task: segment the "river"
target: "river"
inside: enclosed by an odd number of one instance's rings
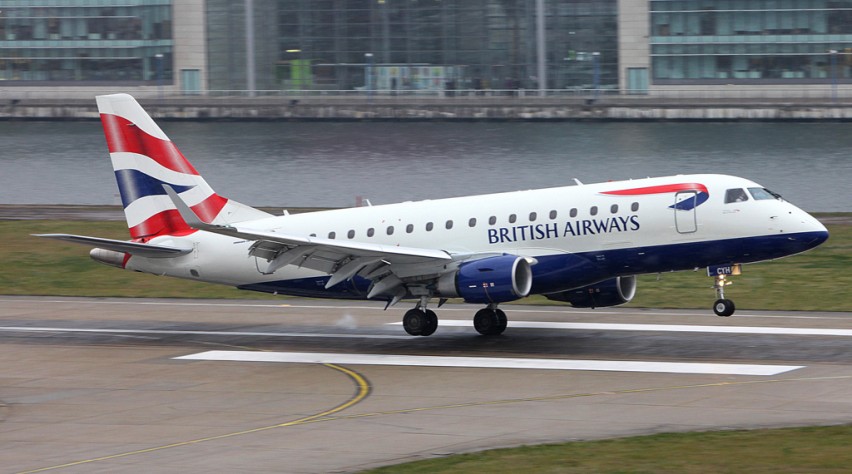
[[[852,125],[843,123],[675,123],[379,122],[165,122],[160,125],[219,194],[256,206],[329,207],[351,206],[360,195],[376,204],[574,184],[574,177],[585,183],[652,176],[695,173],[718,173],[736,175],[755,180],[809,211],[852,211]],[[99,122],[0,122],[0,204],[115,204],[120,203]]]

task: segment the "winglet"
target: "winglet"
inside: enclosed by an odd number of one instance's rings
[[[167,184],[163,184],[162,186],[172,201],[181,217],[189,227],[203,230],[212,226],[202,221],[194,211],[182,200],[171,186]]]

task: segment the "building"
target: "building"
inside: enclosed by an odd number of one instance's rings
[[[592,89],[647,96],[688,93],[694,96],[807,96],[852,80],[852,0],[241,0],[7,0],[0,7],[0,91],[25,90],[42,94],[119,90],[154,93],[227,95],[289,91],[439,91],[449,97],[457,90],[502,91],[548,89],[550,94]]]
[[[662,91],[703,90],[712,95],[808,95],[809,91],[825,90],[827,86],[850,82],[852,61],[852,0],[621,0],[619,5],[620,83],[625,92],[652,93]]]
[[[206,83],[206,60],[203,47],[204,30],[203,11],[200,2],[163,0],[9,0],[0,4],[0,89],[22,87],[30,90],[59,91],[116,88],[127,90],[162,90],[190,92],[200,91]]]

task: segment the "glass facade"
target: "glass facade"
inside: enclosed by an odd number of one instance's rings
[[[651,4],[651,47],[652,77],[655,84],[763,84],[849,82],[852,77],[852,0],[652,0]]]
[[[536,0],[278,0],[274,13],[266,7],[272,2],[255,2],[255,8],[266,8],[260,15],[255,11],[256,44],[258,49],[256,56],[258,88],[351,90],[357,89],[410,90],[494,89],[537,88]],[[546,0],[545,4],[548,88],[590,88],[596,83],[602,87],[617,88],[617,0]],[[245,88],[245,81],[239,82],[237,64],[225,65],[228,59],[214,50],[213,45],[239,50],[244,57],[244,27],[236,17],[225,18],[226,11],[241,8],[243,2],[208,1],[208,24],[220,26],[208,28],[211,89]],[[214,73],[217,68],[222,70],[225,78]]]
[[[0,3],[0,85],[75,82],[86,82],[171,83],[173,74],[172,7],[172,0],[11,0]]]

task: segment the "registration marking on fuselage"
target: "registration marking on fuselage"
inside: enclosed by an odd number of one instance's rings
[[[582,371],[604,371],[696,374],[772,376],[802,368],[803,366],[707,363],[634,361],[622,360],[591,360],[463,357],[395,355],[331,353],[237,351],[215,350],[173,358],[177,360],[242,362],[300,363],[317,364],[372,365],[434,367],[559,370]]]

